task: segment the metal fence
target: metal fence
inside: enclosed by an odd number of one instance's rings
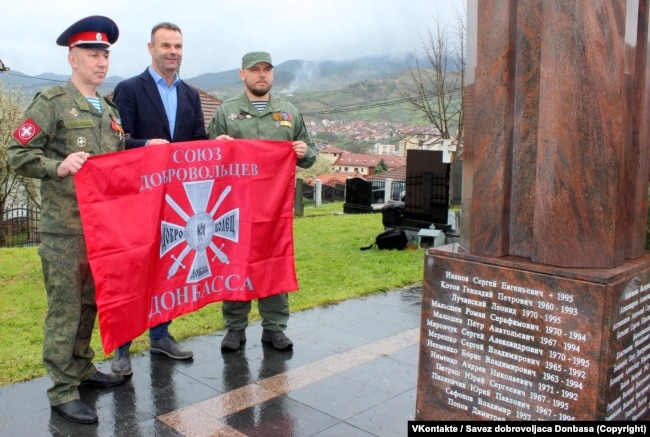
[[[321,201],[324,203],[332,203],[345,200],[345,184],[334,181],[332,181],[326,184],[323,184],[322,189]]]
[[[331,181],[321,185],[320,203],[332,203],[345,200],[345,185],[336,181]],[[305,184],[302,187],[302,194],[303,204],[306,206],[314,206],[317,202],[315,185]]]
[[[392,181],[390,188],[391,192],[388,199],[386,199],[386,180],[371,180],[372,194],[371,203],[374,204],[388,203],[390,201],[401,201],[405,191],[406,185],[405,181]]]
[[[303,183],[302,186],[302,201],[304,206],[310,206],[310,207],[315,205],[315,186],[307,184],[308,183]]]
[[[20,247],[37,245],[40,241],[40,210],[33,207],[15,207],[3,211],[2,221],[0,223],[0,247]]]
[[[371,203],[385,203],[389,200],[396,201],[402,200],[406,185],[405,181],[392,181],[390,198],[385,200],[385,194],[386,180],[371,180],[372,190],[372,199]],[[332,181],[322,184],[320,203],[328,203],[341,202],[345,201],[346,184],[336,181]],[[315,185],[303,184],[302,189],[302,198],[304,206],[314,206],[317,202]]]

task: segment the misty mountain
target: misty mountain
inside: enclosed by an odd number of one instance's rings
[[[398,60],[387,57],[362,57],[351,61],[315,61],[291,60],[275,65],[275,76],[274,87],[286,93],[314,92],[338,89],[357,82],[370,79],[384,79],[399,75],[408,68],[406,60]],[[183,78],[189,83],[220,98],[231,96],[242,90],[238,68],[222,72],[206,73],[190,78]],[[5,73],[0,73],[0,82],[3,86],[18,87],[22,89],[27,100],[31,100],[35,93],[45,88],[66,82],[70,76],[51,73],[44,73],[37,76],[28,76],[16,71],[11,70]],[[118,76],[109,76],[99,90],[103,94],[111,93],[116,84],[125,78]]]
[[[45,73],[34,76],[29,76],[17,71],[11,70],[7,72],[0,73],[0,84],[4,87],[12,87],[21,89],[26,100],[30,101],[37,92],[50,87],[63,84],[69,80],[70,74],[64,75],[49,73]],[[118,76],[109,76],[99,90],[100,94],[106,94],[113,91],[114,86],[123,79]]]
[[[363,57],[350,61],[315,61],[291,60],[275,65],[274,87],[280,88],[287,93],[322,91],[339,88],[362,80],[387,78],[404,72],[408,67],[405,61],[398,61],[385,57]],[[195,86],[211,93],[218,95],[234,87],[240,92],[242,85],[239,75],[239,68],[224,72],[203,74],[186,80]]]

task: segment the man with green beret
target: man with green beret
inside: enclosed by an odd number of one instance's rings
[[[242,59],[242,66],[239,74],[245,88],[242,94],[225,102],[218,107],[208,127],[208,138],[258,139],[292,141],[297,160],[297,165],[303,168],[309,168],[316,161],[316,152],[301,114],[293,104],[270,93],[274,77],[274,70],[270,54],[266,52],[257,51],[245,54]],[[263,331],[261,340],[279,350],[291,349],[294,343],[284,334],[290,314],[287,292],[259,299],[258,307],[262,320]],[[251,309],[251,301],[223,301],[222,312],[227,332],[221,343],[221,349],[225,351],[237,350],[246,340],[245,330],[248,325],[248,315]]]

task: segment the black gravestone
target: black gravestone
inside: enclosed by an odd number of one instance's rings
[[[343,213],[353,213],[372,212],[372,183],[361,178],[351,178],[346,181],[346,187],[345,202],[343,208]]]
[[[405,226],[420,227],[428,227],[432,224],[446,224],[448,219],[450,174],[450,163],[443,163],[443,152],[439,151],[411,149],[407,151],[407,160],[404,222]]]

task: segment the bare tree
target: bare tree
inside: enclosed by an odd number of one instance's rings
[[[452,139],[462,144],[464,117],[464,106],[465,48],[465,14],[457,11],[455,25],[451,26],[441,23],[438,17],[421,42],[421,51],[413,53],[412,64],[408,70],[408,83],[402,83],[399,89],[401,96],[419,112],[436,128],[443,139]]]

